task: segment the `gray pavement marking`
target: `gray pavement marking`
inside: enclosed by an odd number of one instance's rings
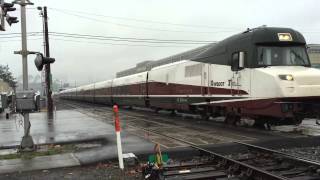
[[[81,164],[80,163],[76,157],[71,153],[65,153],[67,154],[63,154],[47,156],[36,157],[32,159],[28,160],[17,159],[9,160],[4,160],[0,161],[0,174],[17,172],[24,171],[25,171],[48,169],[66,167],[78,166]]]

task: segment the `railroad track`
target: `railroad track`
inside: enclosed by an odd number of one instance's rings
[[[320,179],[320,163],[318,162],[295,156],[274,150],[246,143],[235,141],[232,142],[247,148],[246,153],[235,154],[226,156],[204,148],[193,143],[180,138],[178,138],[163,134],[153,130],[133,125],[128,125],[140,129],[146,132],[155,134],[173,140],[178,141],[200,151],[203,156],[199,161],[193,162],[184,162],[176,164],[176,163],[164,165],[162,170],[159,174],[159,178],[168,180],[185,179],[224,179],[228,178],[237,179],[257,179],[261,180],[265,179],[269,180],[276,179],[286,180],[287,179]],[[81,106],[73,104],[74,107],[81,107]]]
[[[165,135],[157,132],[151,131],[153,133],[187,144],[191,147],[202,152],[202,155],[206,154],[206,158],[202,158],[202,160],[195,162],[179,163],[164,165],[159,179],[171,180],[186,179],[224,179],[226,178],[239,179],[278,180],[299,179],[307,180],[320,179],[320,162],[318,162],[295,156],[278,151],[250,144],[239,142],[233,142],[247,148],[248,152],[240,155],[226,156],[201,147],[185,140]],[[151,132],[150,130],[144,129],[143,130]]]

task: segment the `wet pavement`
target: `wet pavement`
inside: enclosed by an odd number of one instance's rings
[[[272,127],[272,130],[277,131],[283,132],[300,134],[304,135],[313,136],[320,136],[320,125],[316,123],[316,119],[304,119],[301,124],[297,126],[295,125],[290,125],[278,126]]]
[[[48,156],[36,157],[29,160],[17,159],[8,160],[4,160],[0,161],[0,174],[27,171],[35,170],[48,169],[64,167],[69,167],[76,166],[80,165],[80,162],[74,156],[72,153],[68,153],[64,154],[54,155]]]
[[[31,126],[30,133],[34,140],[35,144],[46,144],[67,142],[76,141],[83,141],[96,139],[101,138],[108,136],[113,135],[115,129],[111,126],[84,115],[78,112],[70,110],[63,110],[55,112],[53,119],[47,119],[47,112],[35,113],[31,113],[30,118]],[[13,147],[19,145],[22,137],[24,133],[23,122],[23,117],[18,114],[11,115],[9,120],[2,118],[0,120],[0,148]]]
[[[95,119],[84,114],[73,110],[61,110],[56,111],[53,119],[47,119],[47,112],[41,113],[34,113],[30,114],[31,130],[31,134],[34,140],[35,144],[48,144],[71,143],[77,143],[86,141],[95,140],[103,138],[104,142],[103,146],[94,148],[80,152],[61,154],[49,156],[36,157],[31,159],[22,159],[0,160],[0,173],[7,173],[19,171],[24,171],[74,166],[89,164],[117,158],[116,138],[114,126]],[[22,126],[23,122],[20,115],[12,115],[10,119],[8,120],[1,117],[0,122],[0,130],[1,134],[0,139],[0,148],[3,149],[19,146],[24,130]],[[142,138],[129,134],[125,132],[121,132],[123,153],[127,153],[131,152],[135,154],[144,153],[152,153],[154,144]],[[3,150],[2,154],[7,154],[9,150]],[[9,153],[13,153],[15,151],[11,149]]]
[[[65,159],[65,166],[74,166],[90,164],[117,158],[115,129],[113,125],[112,108],[104,106],[95,106],[91,104],[87,105],[78,103],[63,103],[63,107],[54,113],[54,118],[48,118],[46,112],[30,114],[31,128],[31,134],[36,144],[49,144],[70,143],[104,139],[105,143],[101,146],[82,151],[51,156],[38,157],[30,160],[6,160],[0,161],[0,173],[12,172],[16,171],[45,169],[61,167],[65,167],[63,161]],[[226,124],[209,121],[200,121],[196,119],[185,117],[172,117],[168,115],[154,113],[136,110],[129,110],[121,109],[120,114],[121,123],[123,131],[121,132],[123,153],[133,153],[139,157],[139,155],[144,156],[153,153],[154,144],[158,143],[162,145],[163,151],[180,153],[189,151],[188,145],[182,143],[162,136],[156,133],[162,134],[191,142],[198,145],[211,146],[215,147],[226,145],[231,142],[236,141],[252,142],[264,140],[273,140],[281,138],[294,138],[301,137],[301,133],[299,134],[287,133],[278,129],[274,131],[267,131],[248,128],[226,126]],[[9,120],[0,115],[0,149],[15,147],[20,144],[21,139],[23,135],[23,120],[21,115],[12,115]],[[311,121],[305,121],[301,127],[313,127]],[[51,163],[54,159],[57,163]]]

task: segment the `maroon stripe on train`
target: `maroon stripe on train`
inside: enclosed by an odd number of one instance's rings
[[[249,94],[246,91],[242,90],[233,90],[225,88],[210,87],[200,86],[182,84],[168,83],[168,84],[160,82],[149,82],[148,85],[149,90],[149,95],[193,95],[206,94],[227,95],[237,94],[241,95],[245,95]]]
[[[247,95],[248,93],[243,90],[238,90],[225,88],[211,87],[200,86],[181,84],[170,83],[154,82],[150,82],[146,85],[145,83],[136,84],[128,85],[118,86],[107,88],[101,88],[101,89],[81,91],[77,92],[78,95],[135,95],[147,95],[147,87],[148,85],[148,91],[149,95],[203,95],[207,94],[218,95]]]

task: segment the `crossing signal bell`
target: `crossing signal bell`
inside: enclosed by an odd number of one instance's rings
[[[43,54],[39,53],[38,53],[34,62],[35,62],[35,65],[39,72],[40,71],[42,70],[44,65],[47,64],[54,63],[55,61],[55,59],[53,58],[48,57],[44,57]]]

